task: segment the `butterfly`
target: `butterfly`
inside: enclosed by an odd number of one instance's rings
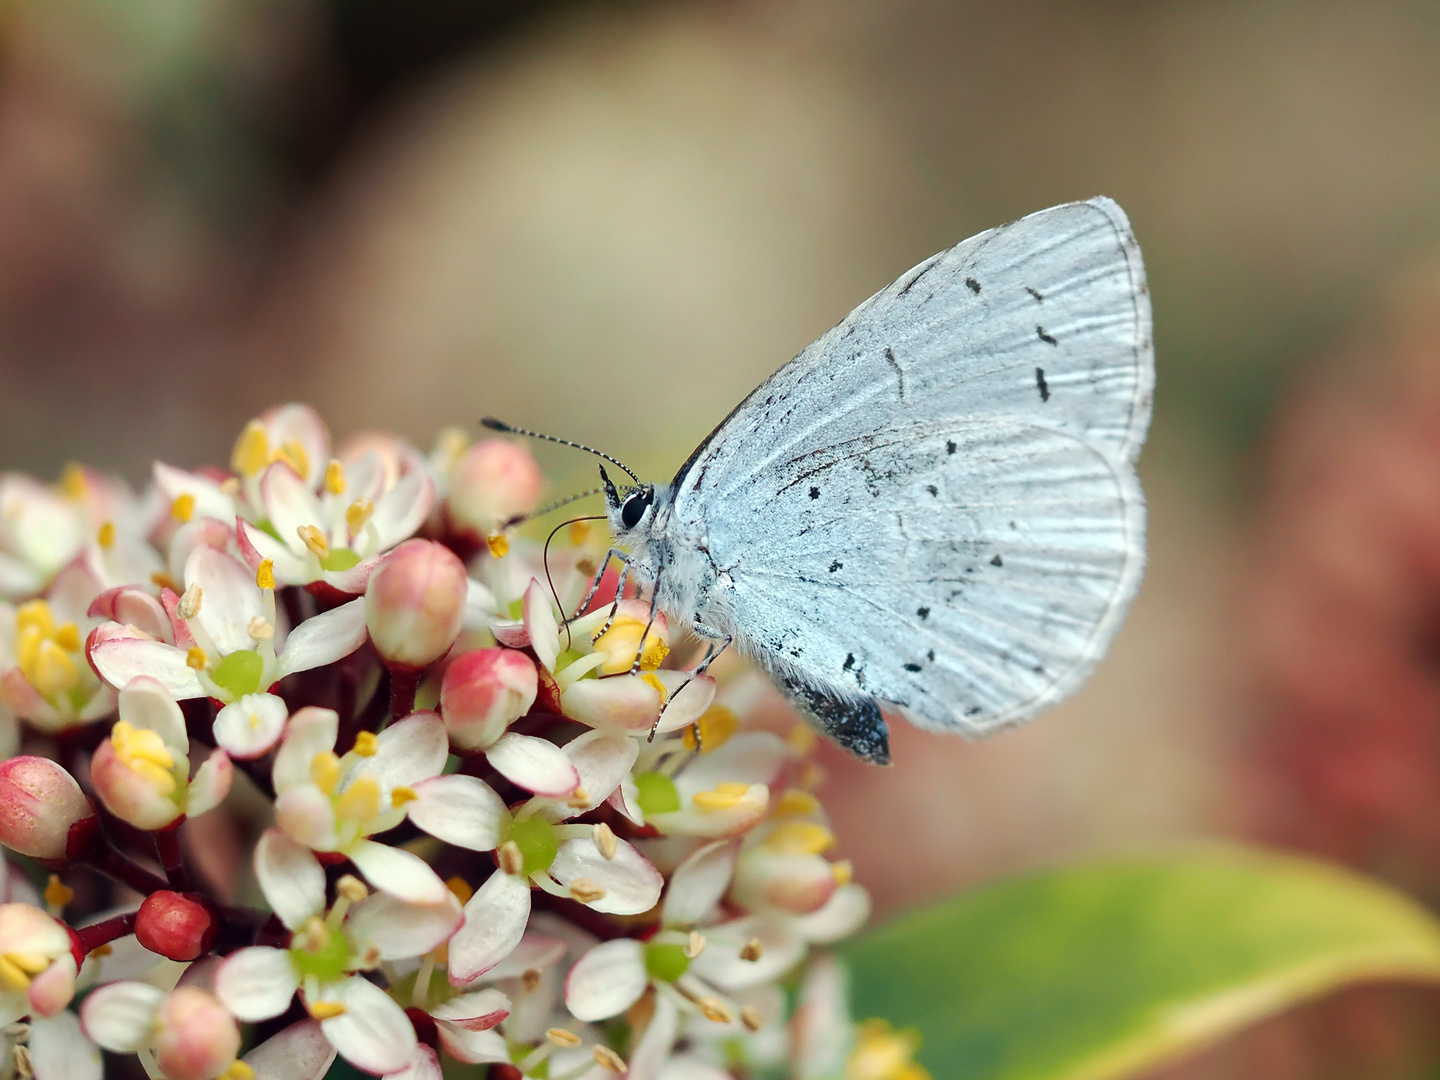
[[[1154,377],[1151,309],[1140,250],[1122,208],[1104,197],[1053,207],[976,235],[926,260],[871,297],[754,390],[703,441],[668,484],[618,488],[600,467],[616,551],[666,615],[711,643],[700,669],[731,643],[759,664],[816,730],[866,761],[888,763],[887,709],[926,729],[977,737],[1024,722],[1076,690],[1107,650],[1137,589],[1144,566],[1146,510],[1134,466],[1151,417]]]

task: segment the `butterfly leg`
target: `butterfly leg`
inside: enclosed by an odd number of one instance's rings
[[[685,681],[669,696],[659,712],[646,741],[653,741],[658,726],[670,702],[689,685],[694,678],[705,674],[709,666],[733,643],[733,635],[714,630],[705,626],[697,621],[694,625],[695,631],[709,640],[706,653],[699,664],[688,675]],[[701,733],[698,722],[691,726],[697,750],[701,747]]]
[[[607,621],[601,629],[591,640],[596,640],[611,627],[618,610],[618,604],[622,598],[630,564],[629,555],[621,549],[612,547],[607,552],[586,594],[577,608],[572,620],[585,613],[598,592],[606,572],[612,559],[617,559],[621,564],[615,595]]]

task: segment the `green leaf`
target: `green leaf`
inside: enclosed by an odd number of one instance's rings
[[[1419,905],[1383,886],[1318,862],[1234,848],[1210,847],[1165,855],[1076,866],[1003,882],[899,919],[840,951],[852,974],[852,1012],[857,1019],[877,1016],[923,1033],[919,1059],[940,1080],[1097,1080],[1134,1074],[1218,1039],[1246,1024],[1344,984],[1377,978],[1440,981],[1440,924]]]

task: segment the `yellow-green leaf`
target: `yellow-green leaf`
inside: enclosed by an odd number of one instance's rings
[[[840,953],[852,971],[853,1013],[858,1018],[877,1016],[923,1033],[919,1058],[939,1080],[1099,1080],[1133,1074],[1225,1036],[1245,1024],[1343,984],[1376,979],[1440,980],[1440,924],[1417,903],[1375,882],[1315,861],[1233,848],[1210,847],[1165,855],[1076,866],[994,884],[886,925]]]

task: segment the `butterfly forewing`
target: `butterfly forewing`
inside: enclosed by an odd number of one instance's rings
[[[705,537],[712,561],[727,572],[724,602],[745,645],[777,673],[900,704],[919,724],[977,733],[1026,718],[1071,691],[1106,648],[1140,577],[1145,513],[1132,465],[1148,424],[1153,377],[1149,303],[1138,249],[1119,206],[1102,199],[1053,208],[972,238],[918,266],[864,304],[754,392],[698,452],[675,482],[677,530]]]

